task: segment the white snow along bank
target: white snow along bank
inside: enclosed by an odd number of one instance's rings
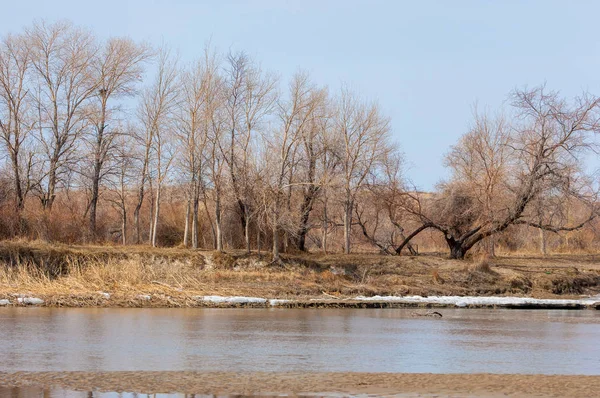
[[[356,301],[386,303],[435,305],[461,307],[480,306],[496,306],[500,307],[509,306],[538,306],[542,307],[547,306],[578,306],[576,305],[589,306],[600,305],[600,301],[597,297],[593,297],[578,299],[539,299],[524,297],[494,297],[458,296],[431,296],[427,297],[417,296],[359,296],[352,298],[339,299],[340,302],[347,301]],[[295,300],[281,299],[269,299],[257,297],[235,296],[194,296],[195,300],[218,304],[263,304],[274,307],[296,302]],[[333,299],[322,299],[314,298],[309,301],[321,301],[326,302],[337,301]]]
[[[18,299],[17,297],[17,302],[22,304],[33,305],[39,305],[44,303],[44,300],[34,297],[19,297]]]
[[[195,297],[197,300],[204,301],[213,303],[234,304],[262,303],[267,303],[267,299],[263,298],[254,297],[234,296],[197,296]]]
[[[577,299],[539,299],[523,297],[500,297],[450,296],[431,296],[427,297],[417,296],[371,296],[373,297],[358,296],[353,300],[362,301],[387,302],[391,303],[424,304],[428,304],[453,305],[457,307],[480,306],[491,306],[528,305],[538,305],[542,306],[547,305],[592,305],[598,302],[598,299],[593,298]]]

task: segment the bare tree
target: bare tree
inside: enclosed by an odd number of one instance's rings
[[[210,54],[207,49],[204,59],[195,63],[192,67],[182,73],[181,92],[181,107],[177,125],[178,136],[183,156],[182,162],[187,188],[186,221],[184,235],[184,243],[187,247],[190,234],[192,248],[198,248],[199,207],[201,196],[205,195],[205,184],[204,178],[206,162],[206,151],[208,143],[208,136],[206,118],[210,99],[209,92],[211,88],[211,73],[215,73]]]
[[[600,127],[597,117],[599,99],[585,93],[570,103],[562,98],[555,92],[548,92],[542,86],[532,89],[514,91],[511,96],[516,121],[507,136],[505,122],[482,119],[476,123],[476,128],[469,132],[453,150],[449,156],[450,164],[455,172],[453,181],[444,185],[442,194],[425,204],[415,196],[411,206],[406,207],[421,220],[422,224],[404,243],[423,230],[433,228],[443,233],[452,258],[462,258],[476,243],[503,231],[512,225],[526,225],[554,232],[569,231],[581,228],[596,216],[595,194],[589,187],[581,167],[582,155],[590,146],[589,136],[591,132],[597,132]],[[589,210],[589,215],[574,225],[554,224],[542,224],[534,205],[544,193],[560,192],[564,196],[581,201]]]
[[[330,104],[328,102],[328,96],[327,89],[314,89],[312,100],[314,105],[312,110],[313,114],[309,116],[309,120],[302,132],[298,167],[301,173],[300,179],[303,183],[302,188],[302,197],[299,212],[299,219],[295,242],[298,250],[306,251],[306,238],[310,228],[310,215],[323,187],[326,169],[319,169],[319,162],[328,150],[328,131],[331,127],[332,121]]]
[[[344,242],[344,252],[349,255],[351,248],[351,231],[354,208],[357,196],[364,186],[368,176],[385,156],[389,148],[388,142],[389,130],[389,120],[382,115],[377,105],[362,102],[352,93],[344,88],[339,99],[339,108],[337,112],[336,129],[338,137],[344,144],[339,155],[342,175]]]
[[[162,186],[168,174],[174,156],[173,147],[173,114],[174,108],[177,104],[178,89],[177,84],[177,70],[176,61],[168,50],[162,49],[159,55],[158,65],[154,83],[144,90],[138,112],[140,120],[145,132],[145,146],[140,187],[138,194],[138,205],[134,214],[136,218],[136,225],[139,221],[139,209],[143,200],[145,183],[149,175],[148,171],[152,160],[155,172],[154,181],[155,197],[153,209],[154,211],[149,240],[154,247],[157,243],[156,239],[160,214],[160,202],[162,191]]]
[[[150,159],[151,151],[154,139],[154,128],[144,123],[144,117],[141,105],[138,109],[138,118],[142,119],[140,129],[135,128],[132,137],[138,144],[138,152],[135,157],[138,162],[139,176],[137,188],[137,199],[133,214],[135,229],[135,243],[140,244],[142,239],[141,234],[141,222],[140,215],[146,194],[146,185],[150,182],[149,173]]]
[[[492,118],[485,114],[479,115],[475,109],[475,122],[469,133],[460,140],[459,144],[453,147],[446,158],[446,164],[454,173],[453,178],[455,183],[465,185],[465,189],[469,191],[476,203],[471,205],[471,210],[478,209],[480,221],[492,220],[507,207],[505,190],[509,188],[506,184],[511,167],[510,158],[512,151],[510,147],[510,132],[506,121],[503,115]],[[487,250],[489,255],[494,255],[494,248],[493,235],[485,239],[489,241]]]
[[[118,99],[131,96],[135,93],[135,85],[141,81],[145,63],[151,54],[146,46],[136,44],[132,40],[123,38],[113,38],[108,40],[97,54],[92,64],[93,76],[96,81],[97,91],[92,97],[90,115],[92,127],[89,134],[86,138],[89,146],[91,165],[85,165],[88,169],[84,173],[89,180],[90,190],[90,196],[88,208],[89,220],[89,234],[92,239],[96,236],[96,217],[101,183],[107,172],[106,167],[107,159],[115,149],[115,139],[118,133],[116,126],[119,117],[122,112]]]
[[[222,225],[223,203],[225,192],[225,183],[226,161],[222,151],[227,125],[227,116],[225,108],[225,100],[224,80],[219,71],[219,63],[216,55],[207,50],[205,54],[205,69],[206,103],[204,115],[203,133],[207,144],[206,153],[207,174],[210,191],[214,204],[215,230],[215,248],[218,252],[223,250],[223,234]]]
[[[320,189],[321,215],[320,221],[321,225],[321,239],[320,243],[323,253],[328,253],[328,238],[333,229],[336,225],[332,221],[329,216],[330,189],[335,188],[334,183],[339,162],[338,154],[342,152],[333,149],[335,144],[329,140],[326,139],[326,149],[319,160],[320,166],[323,171],[322,181],[322,185]]]
[[[120,135],[115,137],[116,149],[112,157],[112,163],[111,167],[113,171],[108,177],[107,183],[109,188],[108,200],[115,209],[119,212],[121,221],[120,229],[121,241],[124,246],[128,241],[128,201],[130,194],[130,187],[135,177],[134,168],[134,156],[129,135]]]
[[[249,232],[251,217],[253,212],[250,206],[251,181],[250,158],[252,154],[252,146],[257,130],[261,125],[264,118],[272,112],[275,101],[275,85],[277,81],[273,75],[266,73],[248,57],[244,52],[228,55],[228,65],[226,72],[225,86],[227,98],[225,105],[228,118],[229,140],[223,147],[224,157],[228,167],[232,189],[240,214],[240,221],[245,239],[246,251],[250,253],[250,237]]]
[[[35,83],[37,90],[35,97],[37,110],[40,118],[38,138],[42,146],[45,158],[44,174],[38,184],[41,202],[44,208],[51,212],[57,188],[65,179],[72,170],[78,142],[89,122],[89,100],[97,92],[98,82],[93,76],[92,66],[98,51],[98,46],[94,38],[89,32],[62,22],[51,24],[42,22],[25,31],[31,52],[32,65],[35,72]]]
[[[9,158],[13,176],[15,206],[19,215],[25,204],[25,197],[30,187],[30,179],[29,170],[31,163],[31,157],[24,159],[23,147],[34,127],[34,122],[31,110],[31,96],[26,83],[30,73],[31,61],[31,56],[28,44],[23,36],[17,36],[9,35],[3,39],[0,45],[0,139]],[[22,162],[26,160],[26,166]]]
[[[408,220],[401,206],[406,192],[405,182],[402,174],[403,160],[402,154],[392,147],[383,160],[380,173],[375,173],[369,177],[366,183],[366,190],[359,197],[355,209],[356,221],[365,239],[385,254],[395,254],[398,239],[402,240],[406,239],[405,228]],[[412,255],[416,255],[417,251],[409,242],[406,246]]]
[[[320,96],[316,94],[317,90],[310,80],[308,74],[299,71],[289,84],[289,97],[277,101],[279,125],[272,131],[270,136],[265,138],[266,147],[264,153],[268,163],[268,193],[265,197],[265,208],[268,208],[268,217],[273,237],[273,261],[280,261],[280,231],[294,231],[293,223],[290,218],[288,203],[293,185],[302,185],[304,181],[294,181],[294,174],[297,162],[296,154],[304,133],[315,116],[315,111],[320,103]]]

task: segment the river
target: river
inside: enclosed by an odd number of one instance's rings
[[[443,318],[415,317],[412,309],[106,309],[3,308],[0,312],[0,371],[146,371],[247,371],[451,373],[498,373],[599,375],[600,369],[600,311],[456,309],[442,309]]]

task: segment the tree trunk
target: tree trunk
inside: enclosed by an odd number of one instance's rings
[[[495,257],[495,238],[496,237],[492,236],[488,238],[486,242],[486,251],[488,256],[492,258]]]
[[[455,259],[464,259],[465,255],[468,250],[463,244],[463,242],[459,240],[455,240],[454,238],[446,236],[445,238],[448,245],[450,249],[450,258]]]
[[[324,200],[323,207],[323,213],[322,234],[322,249],[324,254],[327,254],[328,234],[328,225],[329,227],[328,218],[328,203],[326,195]]]
[[[543,256],[546,256],[547,254],[547,240],[546,233],[544,229],[540,228],[539,230],[540,242],[540,251]]]
[[[217,239],[214,226],[212,220],[209,209],[207,205],[208,201],[205,193],[203,197],[203,202],[208,222],[211,228],[211,232],[213,240],[213,248],[216,249],[217,245]]]
[[[245,206],[246,212],[244,230],[246,249],[246,253],[249,254],[251,253],[251,246],[249,232],[250,234],[250,218],[248,214],[247,205]]]
[[[17,229],[16,234],[22,234],[25,230],[25,220],[23,217],[23,212],[25,205],[25,200],[22,186],[21,181],[20,171],[17,158],[18,154],[11,153],[11,163],[12,163],[15,193],[15,209],[17,221]]]
[[[18,157],[17,159],[18,154],[11,153],[11,160],[13,171],[14,177],[15,199],[15,205],[18,213],[20,214],[21,210],[23,210],[24,206],[24,196],[21,181],[20,171],[18,163]]]
[[[322,246],[322,250],[324,254],[328,254],[327,253],[328,247],[327,249],[328,241],[328,235],[327,237],[328,231],[327,222],[325,221],[322,223],[324,224],[323,229],[321,241]]]
[[[89,213],[89,236],[92,241],[96,240],[97,222],[97,207],[99,194],[99,190],[100,170],[101,166],[98,160],[95,160],[93,173],[92,180],[92,188]]]
[[[240,222],[242,230],[245,236],[245,241],[248,242],[249,238],[247,234],[248,230],[247,225],[248,224],[247,207],[243,200],[238,198],[237,201],[240,214]],[[237,192],[236,195],[237,197]]]
[[[301,207],[300,226],[297,232],[298,237],[296,241],[296,246],[298,250],[302,251],[306,251],[306,237],[309,230],[309,222],[310,214],[313,208],[314,203],[318,190],[318,188],[311,186],[305,193]]]
[[[199,200],[197,196],[195,196],[193,201],[192,222],[192,248],[197,249],[199,245],[198,238],[199,233],[198,228],[199,219],[198,221],[199,204]]]
[[[154,219],[152,229],[152,238],[151,243],[153,247],[156,247],[157,243],[157,234],[158,226],[160,211],[161,187],[160,182],[158,185],[157,183],[156,194],[155,211],[154,215]]]
[[[140,216],[141,208],[143,204],[145,194],[144,183],[144,179],[143,177],[141,185],[138,191],[138,200],[135,207],[134,212],[134,218],[135,230],[136,236],[135,241],[136,245],[141,243],[141,233]]]
[[[189,240],[190,224],[190,201],[189,198],[186,202],[185,222],[184,229],[184,236],[183,241],[184,247],[188,247]]]
[[[215,202],[215,213],[216,235],[216,251],[223,251],[222,225],[221,224],[221,206],[219,194],[218,193]]]
[[[257,239],[256,237],[257,253],[259,257],[261,254],[261,239],[260,228],[259,230],[257,226]]]
[[[405,238],[404,239],[402,243],[395,249],[396,254],[400,255],[404,247],[409,247],[410,243],[411,240],[420,233],[426,229],[430,228],[432,226],[429,224],[424,224],[418,228]],[[412,250],[408,250],[410,251],[412,255],[416,255],[416,251]]]
[[[127,233],[126,235],[127,227],[127,213],[125,207],[123,207],[122,214],[122,244],[125,245],[127,244]]]
[[[279,244],[279,232],[277,226],[273,226],[273,251],[272,253],[273,257],[273,261],[279,261],[280,259]]]
[[[42,204],[44,209],[51,213],[55,197],[55,193],[57,182],[57,165],[55,160],[52,160],[50,166],[48,177],[48,189]]]
[[[102,98],[102,106],[100,118],[100,123],[96,125],[97,131],[96,143],[92,179],[92,189],[90,205],[89,224],[89,235],[92,240],[96,240],[97,224],[97,206],[99,198],[99,188],[103,161],[102,148],[105,143],[104,141],[104,137],[106,114],[106,98],[103,93]]]
[[[136,244],[141,244],[141,234],[140,217],[141,207],[142,207],[145,195],[145,188],[146,180],[148,172],[148,165],[150,153],[150,148],[148,143],[148,139],[146,139],[145,154],[142,166],[141,175],[141,179],[140,186],[138,190],[138,200],[136,206],[134,210],[134,220],[136,232]]]
[[[136,235],[135,242],[136,244],[140,244],[141,241],[140,236],[141,232],[140,230],[140,226],[139,213],[140,209],[136,206],[134,210],[134,219],[135,231]]]
[[[352,215],[352,203],[348,201],[345,203],[344,214],[344,254],[350,254],[351,250],[350,243],[351,245],[350,238],[351,231]]]

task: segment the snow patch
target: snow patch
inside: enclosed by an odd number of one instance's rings
[[[19,297],[18,299],[17,297],[17,302],[22,304],[33,305],[39,305],[44,303],[44,300],[34,297]]]
[[[283,299],[272,299],[268,300],[270,306],[278,306],[287,303],[291,302],[291,300]]]
[[[12,303],[7,299],[0,299],[0,306],[4,306],[9,305]]]
[[[268,299],[255,297],[233,296],[196,296],[195,298],[198,300],[210,302],[215,303],[237,304],[256,303],[266,303]]]
[[[388,302],[401,303],[433,304],[448,305],[454,305],[457,307],[465,307],[475,305],[477,306],[482,305],[575,305],[591,305],[599,301],[593,298],[583,299],[542,299],[515,297],[481,297],[467,296],[463,297],[459,296],[431,296],[427,297],[417,296],[371,296],[373,297],[358,296],[353,299],[360,301]]]

